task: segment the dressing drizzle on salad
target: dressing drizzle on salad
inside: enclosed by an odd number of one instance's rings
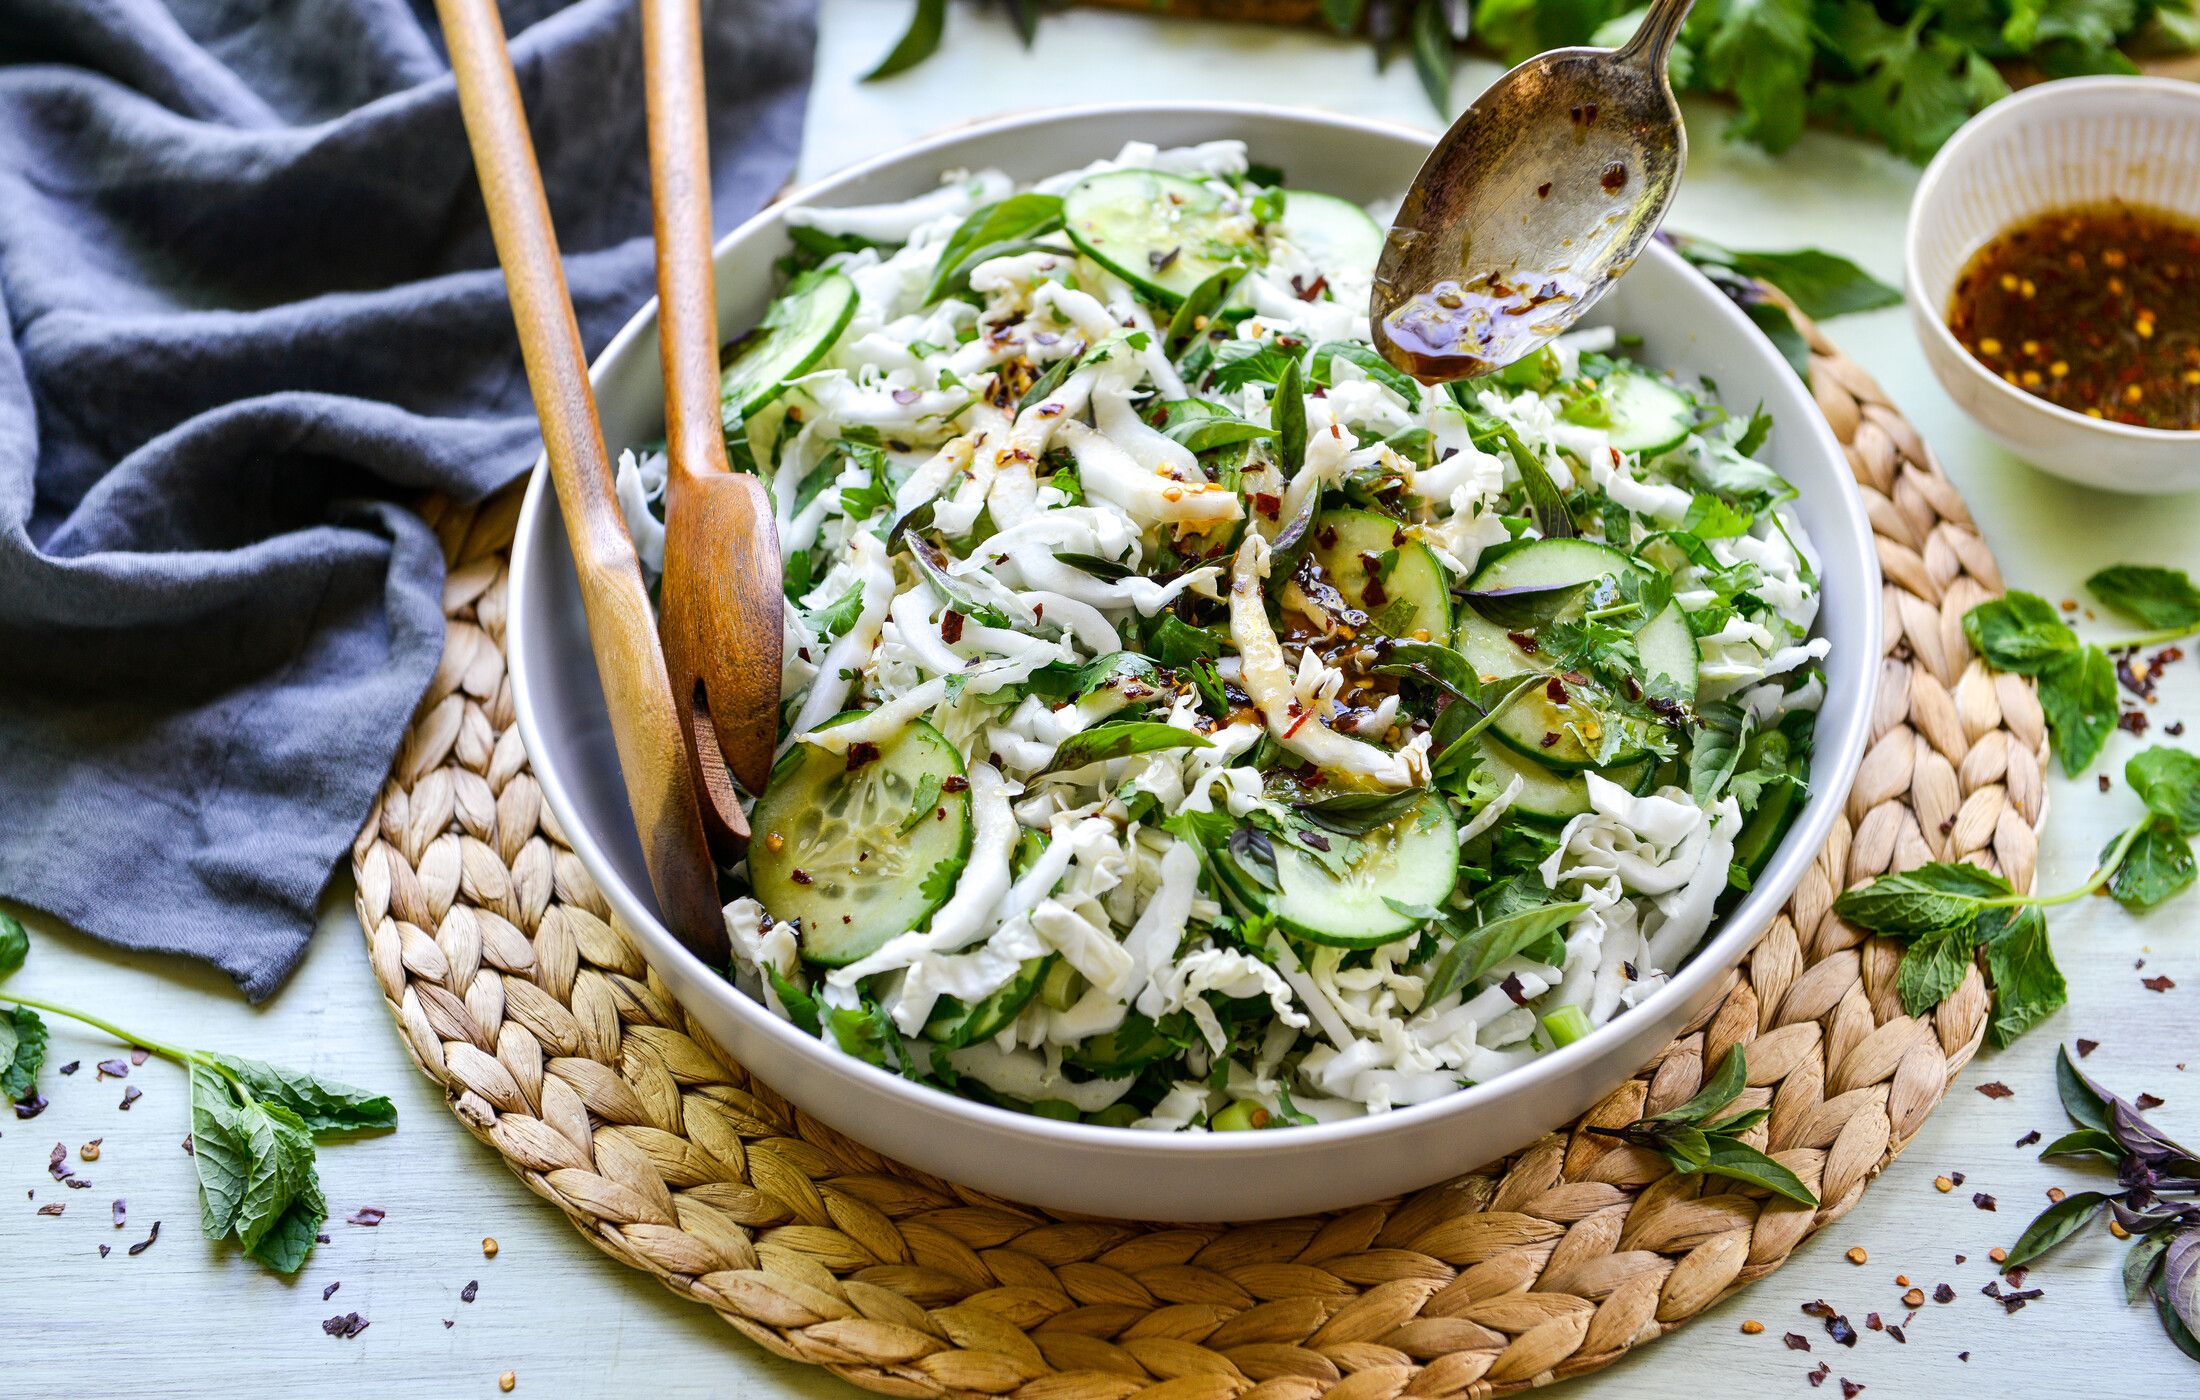
[[[1423,388],[1372,350],[1365,311],[1382,225],[1359,206],[1250,166],[1239,142],[1169,150],[1144,145],[1021,189],[999,171],[952,172],[935,192],[897,205],[791,211],[787,284],[757,333],[729,346],[724,375],[729,458],[770,485],[787,573],[783,747],[726,911],[739,982],[835,1049],[960,1095],[1045,1116],[1161,1130],[1221,1130],[1325,1121],[1425,1101],[1503,1073],[1588,1032],[1659,988],[1768,857],[1799,803],[1821,683],[1817,577],[1785,483],[1757,458],[1771,425],[1629,357],[1611,330],[1581,331],[1474,385]],[[662,454],[624,455],[618,489],[645,564],[661,559]]]

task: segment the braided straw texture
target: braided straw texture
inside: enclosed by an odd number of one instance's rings
[[[1285,1223],[1191,1228],[1056,1217],[968,1191],[892,1163],[795,1110],[709,1044],[623,935],[544,804],[520,742],[502,649],[516,492],[477,507],[430,506],[449,558],[446,654],[352,855],[372,968],[409,1049],[467,1127],[599,1248],[722,1316],[757,1344],[897,1397],[1011,1395],[1023,1400],[1306,1400],[1501,1395],[1600,1368],[1775,1268],[1808,1236],[1845,1213],[1919,1127],[1981,1043],[1990,998],[1977,970],[1929,1017],[1903,1015],[1894,984],[1898,948],[1847,926],[1830,912],[1839,888],[1932,858],[1977,860],[2028,888],[2043,811],[2043,713],[2026,681],[1989,674],[1966,647],[1960,616],[2001,587],[1997,567],[1950,482],[1869,376],[1811,329],[1814,395],[1846,449],[1879,539],[1887,639],[1869,751],[1832,837],[1789,904],[1704,1018],[1582,1120],[1505,1160],[1407,1198]],[[1656,1155],[1582,1132],[1679,1104],[1732,1046],[1747,1045],[1750,1085],[1738,1106],[1772,1110],[1752,1136],[1818,1191],[1821,1208],[1799,1207],[1719,1179],[1674,1177]]]

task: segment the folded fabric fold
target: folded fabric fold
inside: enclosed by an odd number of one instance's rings
[[[537,430],[447,65],[427,0],[312,0],[272,7],[217,0],[0,0],[0,891],[124,947],[189,954],[221,966],[255,1001],[274,992],[305,950],[320,892],[370,803],[442,648],[440,553],[434,535],[403,503],[431,491],[477,500],[522,472],[539,450]],[[652,289],[638,14],[629,0],[510,0],[503,7],[585,342],[597,349]],[[705,0],[718,221],[729,226],[769,200],[794,167],[814,41],[814,0]]]

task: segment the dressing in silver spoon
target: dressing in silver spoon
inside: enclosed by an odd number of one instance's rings
[[[1374,278],[1370,310],[1373,343],[1388,362],[1426,382],[1467,379],[1493,372],[1535,351],[1570,327],[1632,264],[1672,203],[1686,155],[1686,134],[1667,76],[1667,58],[1693,0],[1655,0],[1634,37],[1621,49],[1567,48],[1541,54],[1507,73],[1475,100],[1440,139],[1416,179],[1390,231]]]

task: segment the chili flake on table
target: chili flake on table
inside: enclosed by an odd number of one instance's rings
[[[2007,228],[1973,255],[1955,285],[1948,313],[1949,328],[1969,353],[2008,383],[2056,405],[2091,416],[2155,429],[2200,430],[2200,223],[2154,210],[2111,202],[2056,209]]]

